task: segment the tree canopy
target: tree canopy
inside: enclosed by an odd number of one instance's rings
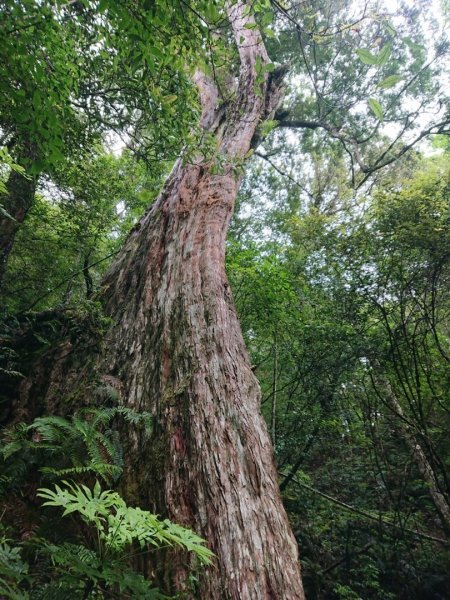
[[[187,313],[173,329],[189,329],[200,311],[200,299],[187,308],[168,284],[155,291],[143,256],[153,242],[151,229],[141,245],[150,217],[160,226],[155,264],[167,265],[175,249],[187,260],[210,249],[191,221],[193,243],[182,227],[201,203],[203,174],[212,177],[205,212],[228,190],[228,176],[240,189],[226,244],[226,269],[251,364],[261,388],[261,408],[272,443],[283,501],[299,548],[306,598],[321,600],[445,599],[449,585],[450,487],[449,401],[450,315],[449,297],[450,119],[448,4],[329,1],[284,2],[260,0],[251,3],[211,1],[7,0],[0,3],[0,311],[0,494],[5,517],[0,524],[0,596],[7,598],[166,598],[174,592],[163,574],[180,567],[185,597],[204,598],[204,572],[219,559],[191,524],[208,521],[203,512],[189,523],[186,515],[194,504],[188,490],[178,490],[181,521],[167,520],[154,499],[134,489],[130,473],[152,443],[157,460],[164,449],[160,413],[175,411],[190,384],[184,373],[200,372],[187,348],[182,348],[170,330],[161,350],[161,381],[171,369],[182,381],[170,384],[154,406],[124,401],[122,375],[133,366],[97,371],[113,345],[137,364],[134,344],[118,336],[124,314],[142,298],[166,305],[170,320]],[[181,453],[174,480],[188,470],[188,435],[178,412],[169,436],[173,453]],[[167,197],[180,185],[179,235],[171,247]],[[156,357],[168,326],[162,316],[160,328],[145,321]],[[211,351],[203,365],[218,382],[219,367]],[[245,427],[230,408],[224,412],[243,440]],[[214,214],[207,227],[224,231],[227,225]],[[204,340],[216,329],[206,309]],[[195,174],[201,182],[191,196],[189,185]],[[151,348],[142,366],[151,372]],[[251,130],[246,151],[238,142]],[[190,415],[192,432],[204,431]],[[86,383],[82,393],[74,369]],[[55,387],[55,373],[60,373],[62,388]],[[148,305],[135,313],[153,315]],[[193,397],[180,413],[189,413]],[[143,569],[146,554],[154,561]],[[220,281],[228,300],[228,283]]]

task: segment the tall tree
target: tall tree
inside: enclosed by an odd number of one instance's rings
[[[81,403],[89,403],[97,383],[109,386],[123,405],[153,413],[153,433],[149,442],[130,428],[122,488],[128,497],[197,530],[206,539],[217,556],[217,566],[200,579],[194,593],[186,583],[190,564],[180,552],[169,553],[166,561],[155,566],[148,557],[143,569],[159,571],[158,577],[168,591],[185,592],[201,599],[303,598],[296,548],[279,495],[269,436],[259,411],[260,392],[245,349],[224,269],[225,239],[246,157],[272,126],[297,127],[310,131],[323,130],[351,150],[350,155],[361,171],[361,184],[370,173],[405,153],[408,147],[389,143],[379,132],[383,114],[379,100],[370,102],[372,131],[368,140],[364,136],[364,124],[357,105],[362,93],[349,100],[343,87],[337,93],[332,84],[329,92],[351,116],[350,126],[338,121],[336,111],[324,112],[325,82],[337,79],[334,66],[318,87],[319,71],[311,75],[318,101],[318,120],[273,118],[281,100],[284,68],[276,68],[270,61],[251,7],[240,0],[225,4],[229,25],[217,30],[217,42],[230,44],[231,33],[235,43],[228,73],[199,67],[193,78],[199,90],[204,144],[195,157],[184,154],[176,163],[159,197],[133,230],[105,277],[100,297],[111,324],[102,344],[82,343],[73,336],[48,353],[45,362],[21,386],[19,403],[26,408],[68,411],[62,399],[74,398]],[[352,91],[367,64],[385,66],[390,49],[374,54],[367,49],[353,77]],[[294,27],[287,39],[298,39],[299,18],[273,2]],[[399,82],[392,74],[388,84],[378,73],[365,75],[384,90]],[[324,37],[340,33],[319,24],[313,35]],[[372,138],[381,148],[381,157],[371,162]],[[346,46],[341,64],[348,64],[355,46]],[[278,363],[273,374],[273,394],[277,396]],[[314,21],[308,8],[303,16],[305,27]],[[333,65],[342,51],[325,58]],[[154,18],[154,8],[160,4],[152,2],[146,6]],[[445,120],[433,126],[440,131],[448,124]],[[276,426],[277,405],[274,401],[273,422]],[[297,48],[304,49],[303,30]],[[368,32],[375,40],[379,26]],[[296,107],[309,109],[308,101]],[[259,1],[254,8],[271,4]]]
[[[296,547],[280,497],[269,435],[260,412],[260,394],[257,380],[252,372],[224,270],[225,239],[242,173],[240,166],[254,142],[259,123],[272,117],[281,98],[284,69],[273,70],[254,19],[247,4],[241,1],[228,6],[228,16],[239,57],[239,80],[229,102],[223,103],[216,81],[198,70],[195,75],[202,106],[201,125],[206,135],[214,136],[221,164],[199,155],[194,164],[178,159],[158,199],[135,227],[103,281],[102,302],[113,325],[106,338],[96,370],[99,377],[115,387],[123,403],[138,410],[149,410],[155,419],[152,440],[144,444],[130,432],[123,486],[126,494],[138,496],[141,507],[149,505],[204,534],[218,561],[199,582],[195,597],[208,599],[303,598]],[[72,374],[62,376],[61,363],[50,372],[46,386],[47,405],[55,407],[55,396],[68,391],[69,380],[79,388],[77,394],[89,393],[89,385]],[[169,591],[187,591],[189,566],[186,557],[179,553],[164,564],[162,580],[169,583]],[[30,399],[37,389],[30,386]]]
[[[112,131],[154,166],[166,160],[173,161],[188,138],[197,114],[196,99],[187,74],[186,61],[194,63],[205,37],[206,27],[193,11],[182,12],[175,1],[172,10],[167,10],[167,4],[158,2],[140,6],[133,2],[115,2],[96,0],[78,2],[25,0],[20,2],[0,1],[0,145],[7,147],[15,162],[25,169],[24,173],[12,172],[5,191],[0,194],[0,203],[9,215],[0,212],[0,284],[3,277],[16,234],[34,201],[36,182],[42,173],[49,175],[65,160],[87,155],[103,133]],[[202,12],[205,7],[201,1],[197,6]]]

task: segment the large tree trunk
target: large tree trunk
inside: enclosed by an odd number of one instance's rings
[[[152,442],[144,448],[138,439],[132,452],[137,462],[129,465],[125,479],[127,488],[138,489],[139,501],[165,513],[178,522],[189,525],[206,538],[218,558],[217,563],[202,579],[195,597],[207,599],[299,599],[303,597],[296,546],[280,498],[269,436],[260,412],[260,390],[249,363],[224,268],[226,234],[240,179],[235,163],[248,153],[260,120],[271,116],[280,99],[280,81],[266,76],[260,90],[256,89],[256,56],[265,64],[269,62],[258,32],[244,27],[252,20],[244,15],[244,4],[238,3],[231,10],[230,20],[240,47],[241,69],[237,99],[227,112],[219,106],[218,88],[202,74],[196,74],[203,107],[202,126],[217,137],[224,163],[219,174],[213,174],[213,164],[184,165],[179,159],[160,197],[136,229],[105,279],[104,299],[108,314],[117,322],[107,346],[115,350],[109,356],[108,375],[116,378],[126,404],[138,410],[150,410],[155,417]],[[172,562],[172,590],[183,590],[188,568],[178,561]]]
[[[190,568],[185,556],[171,554],[162,576],[167,592],[184,591],[195,600],[303,600],[297,550],[280,497],[269,434],[260,412],[260,390],[251,368],[224,269],[225,239],[241,177],[239,166],[254,142],[258,123],[272,115],[281,97],[281,71],[266,75],[257,83],[256,59],[263,67],[269,62],[258,31],[245,26],[255,24],[240,1],[228,10],[242,64],[235,101],[221,107],[217,86],[201,73],[195,75],[202,102],[202,127],[216,136],[222,164],[219,174],[213,162],[199,158],[194,165],[178,160],[159,198],[130,235],[124,247],[105,278],[102,299],[113,324],[104,344],[97,368],[106,383],[116,388],[122,403],[139,411],[151,411],[155,421],[150,441],[129,432],[123,486],[127,498],[194,529],[206,539],[217,557],[216,564],[200,575],[198,590],[189,591],[185,581]],[[58,365],[49,379],[62,379]],[[47,396],[58,395],[50,385]]]
[[[154,416],[154,431],[151,441],[143,446],[140,439],[128,451],[136,460],[129,462],[125,478],[125,489],[136,489],[138,502],[166,514],[177,522],[191,526],[206,538],[218,558],[217,565],[202,579],[198,599],[302,599],[296,547],[281,503],[268,433],[260,413],[260,390],[250,367],[224,269],[225,234],[238,184],[232,175],[213,175],[203,166],[183,166],[180,160],[175,168],[165,192],[130,239],[120,261],[108,277],[107,306],[118,321],[107,344],[110,348],[107,375],[128,405],[138,410],[150,410]],[[172,579],[177,590],[183,589],[187,571],[181,562],[173,565]]]
[[[154,416],[154,436],[144,452],[139,440],[131,452],[136,458],[126,475],[126,488],[139,487],[139,502],[159,510],[164,507],[171,519],[193,527],[205,537],[218,557],[218,564],[202,581],[201,598],[215,599],[302,598],[296,549],[280,499],[269,437],[260,413],[260,393],[247,356],[224,270],[225,235],[237,188],[234,175],[213,175],[204,166],[183,166],[181,160],[175,167],[166,190],[130,239],[120,260],[107,278],[108,312],[117,318],[117,324],[107,345],[116,350],[107,371],[118,379],[122,397],[136,410],[151,410]],[[175,575],[181,589],[186,573],[182,567]]]

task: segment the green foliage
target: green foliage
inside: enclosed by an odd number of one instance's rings
[[[258,127],[271,168],[255,162],[240,195],[241,211],[233,222],[226,264],[252,361],[262,389],[262,410],[269,423],[280,469],[296,478],[281,481],[286,505],[300,544],[308,599],[445,598],[447,550],[429,540],[418,543],[408,528],[443,536],[427,485],[398,430],[406,421],[424,448],[441,489],[448,489],[449,441],[447,431],[449,404],[449,176],[448,159],[424,161],[418,174],[419,158],[403,161],[382,180],[374,180],[371,194],[352,189],[366,181],[368,173],[404,153],[402,137],[394,141],[382,123],[396,123],[410,141],[422,128],[417,102],[428,115],[439,114],[439,131],[447,130],[448,94],[437,75],[448,70],[448,40],[413,6],[399,10],[393,26],[372,2],[361,20],[360,4],[322,0],[283,4],[262,0],[250,4],[274,63],[256,65],[258,85],[277,63],[290,63],[284,110]],[[220,174],[227,165],[214,136],[197,131],[198,101],[190,77],[198,66],[217,81],[225,108],[237,99],[229,87],[237,72],[236,48],[232,50],[222,2],[84,0],[80,2],[22,0],[0,3],[0,136],[0,195],[6,194],[9,173],[40,175],[37,195],[16,238],[4,284],[2,311],[18,315],[30,309],[78,308],[87,318],[70,325],[72,340],[108,326],[92,299],[114,253],[156,195],[162,180],[183,146],[185,161],[198,159],[198,146],[214,160],[212,170]],[[213,557],[197,535],[144,510],[128,506],[116,491],[100,488],[120,483],[124,450],[118,432],[129,427],[145,437],[151,434],[152,416],[122,408],[119,390],[101,381],[91,394],[102,408],[76,409],[71,417],[44,416],[2,432],[0,489],[9,528],[0,540],[0,595],[9,598],[161,598],[162,594],[132,568],[131,558],[159,548],[190,551],[202,565]],[[29,348],[12,346],[13,336],[2,330],[2,381],[19,383]],[[295,483],[296,479],[380,518],[379,524],[345,512],[330,501]],[[32,329],[26,345],[47,349],[61,326],[50,320],[48,328]],[[375,376],[392,386],[404,414],[403,422],[390,406]],[[118,157],[107,151],[104,135],[113,133],[129,147]],[[295,138],[278,126],[283,118],[308,123]],[[37,486],[48,508],[42,511],[35,500]],[[448,139],[439,136],[437,145],[448,152]],[[381,523],[384,517],[394,524],[388,531]],[[232,167],[242,173],[242,160]]]
[[[368,49],[357,49],[356,52],[361,61],[365,64],[370,65],[379,66],[383,66],[389,59],[390,55],[392,51],[392,46],[388,43],[383,46],[380,50],[377,55],[372,54]]]
[[[387,89],[393,87],[402,80],[402,77],[398,75],[389,75],[378,84],[379,89],[380,88]]]
[[[264,170],[258,162],[241,192],[241,211],[234,220],[228,255],[229,274],[245,336],[262,390],[262,409],[272,431],[273,401],[275,393],[275,447],[285,503],[300,545],[307,597],[314,599],[361,598],[368,599],[446,597],[448,546],[423,539],[419,541],[408,529],[447,538],[425,483],[402,433],[402,419],[389,406],[384,390],[376,382],[368,361],[378,358],[377,375],[390,382],[405,416],[432,464],[441,489],[448,489],[446,466],[450,452],[447,433],[449,424],[448,363],[450,331],[448,325],[449,170],[447,155],[426,160],[417,158],[397,166],[353,207],[346,203],[338,173],[328,178],[316,167],[317,180],[323,187],[310,187],[311,197],[273,170]],[[381,519],[379,523],[347,510],[314,493],[313,488]],[[295,159],[279,168],[283,171],[296,164]],[[266,200],[264,189],[271,189],[270,201]],[[328,203],[335,193],[341,201]],[[295,476],[283,487],[289,472]],[[394,524],[384,528],[381,518]]]
[[[375,98],[371,98],[368,100],[368,104],[371,110],[377,118],[381,121],[384,119],[383,110],[381,105]]]
[[[45,500],[43,505],[63,510],[62,516],[72,515],[84,522],[94,535],[84,532],[84,541],[80,538],[78,543],[67,541],[56,543],[47,538],[33,537],[24,544],[14,545],[4,537],[0,542],[0,589],[3,597],[15,600],[33,598],[109,598],[117,593],[129,598],[161,599],[169,597],[152,587],[149,581],[130,567],[130,559],[151,548],[179,547],[194,554],[202,565],[212,564],[213,554],[204,544],[203,540],[191,531],[138,508],[129,507],[117,492],[102,489],[97,481],[92,489],[86,486],[63,481],[61,486],[56,484],[53,489],[41,488],[37,495]],[[35,572],[21,556],[26,551],[29,556],[31,551],[40,563],[40,572]]]
[[[1,535],[0,540],[0,593],[2,597],[12,600],[24,600],[28,599],[28,595],[19,588],[20,584],[28,581],[28,564],[22,560],[21,553],[21,547],[12,545],[10,540]],[[4,533],[0,529],[0,534]]]
[[[448,29],[443,22],[433,22],[433,17],[418,4],[408,7],[404,4],[396,13],[394,27],[376,2],[369,2],[364,7],[349,1],[331,3],[327,0],[287,4],[288,17],[280,9],[274,18],[278,39],[268,40],[269,54],[272,60],[283,63],[290,61],[292,78],[287,77],[288,91],[283,108],[278,114],[288,122],[297,122],[295,143],[281,129],[265,151],[284,172],[283,166],[292,162],[292,154],[297,155],[294,179],[302,185],[310,176],[314,161],[313,153],[324,155],[339,152],[347,165],[346,175],[353,186],[367,180],[371,170],[387,164],[404,152],[404,145],[429,130],[432,121],[439,127],[448,128],[448,92],[444,74],[448,71],[449,51]],[[438,101],[443,109],[435,121],[431,112],[438,109]],[[381,122],[398,125],[398,130],[393,128],[382,127]],[[430,111],[428,121],[424,113]]]
[[[105,130],[131,133],[141,140],[145,153],[152,157],[167,158],[167,153],[180,150],[180,140],[187,137],[197,114],[195,96],[186,74],[186,64],[193,64],[207,33],[205,22],[196,15],[208,5],[209,17],[216,18],[215,3],[198,2],[195,10],[182,11],[174,3],[173,10],[168,10],[165,2],[152,2],[150,6],[137,6],[131,2],[93,1],[79,2],[40,2],[28,0],[14,3],[2,2],[0,23],[1,55],[0,99],[2,128],[14,139],[17,154],[28,154],[26,166],[36,172],[51,168]],[[25,150],[26,143],[34,146],[31,154]],[[157,119],[159,128],[151,127]]]
[[[38,491],[38,496],[46,500],[43,505],[63,508],[63,517],[76,512],[87,523],[95,528],[99,534],[100,554],[104,556],[107,552],[118,553],[123,552],[136,541],[141,549],[149,545],[160,547],[178,545],[189,551],[193,551],[203,564],[210,564],[213,555],[209,549],[204,546],[204,541],[189,530],[172,523],[168,520],[161,521],[154,515],[138,508],[128,507],[122,498],[115,492],[108,490],[102,491],[98,481],[92,490],[84,485],[72,484],[63,480],[64,488],[56,484],[54,490],[42,488]]]
[[[13,599],[40,598],[110,598],[112,594],[122,594],[130,598],[167,598],[131,566],[130,559],[152,550],[178,548],[193,553],[200,565],[212,564],[213,555],[201,538],[191,531],[166,519],[162,520],[148,511],[129,506],[116,491],[102,489],[96,478],[100,477],[108,483],[116,481],[122,472],[122,451],[117,430],[112,428],[111,423],[121,420],[148,434],[151,428],[152,417],[145,413],[137,413],[125,407],[114,407],[99,409],[87,409],[76,414],[69,420],[58,416],[40,417],[30,425],[19,424],[4,433],[4,442],[1,448],[2,464],[1,494],[4,500],[16,494],[24,494],[36,469],[41,473],[39,481],[55,481],[70,474],[82,483],[62,481],[38,490],[37,496],[45,500],[43,505],[59,511],[34,515],[32,530],[23,543],[4,537],[0,542],[0,589],[4,597]],[[69,517],[66,528],[59,527],[61,509],[63,517]],[[94,479],[95,483],[89,484],[81,482]]]
[[[138,413],[125,407],[112,407],[114,408],[88,409],[76,413],[70,420],[57,416],[42,417],[35,419],[31,425],[19,424],[3,434],[4,442],[0,450],[4,462],[3,469],[6,479],[4,484],[8,481],[20,486],[32,466],[37,466],[44,475],[56,477],[92,474],[108,482],[117,481],[122,471],[123,458],[117,430],[111,427],[112,420],[120,419],[149,433],[152,425],[152,417],[147,412]],[[21,473],[20,480],[17,473]]]
[[[33,588],[31,597],[44,600],[63,600],[68,597],[76,599],[89,598],[111,598],[113,594],[120,594],[127,598],[150,600],[168,600],[169,597],[150,585],[148,580],[128,566],[125,561],[113,556],[109,556],[107,561],[102,560],[96,552],[87,548],[83,545],[67,543],[59,545],[43,542],[39,549],[42,557],[46,557],[51,565],[53,580],[46,584],[39,590]]]
[[[151,171],[142,163],[137,162],[129,152],[124,152],[118,158],[98,148],[81,159],[63,161],[59,168],[54,168],[51,182],[37,196],[24,224],[16,236],[16,242],[9,260],[8,272],[2,287],[2,294],[8,311],[48,308],[60,304],[75,304],[91,298],[96,291],[101,278],[131,227],[156,195],[164,169],[163,164]]]
[[[15,163],[9,153],[7,148],[3,146],[4,147],[0,147],[0,196],[1,196],[7,193],[6,183],[8,178],[11,171],[14,171],[23,175],[25,174],[25,169],[21,166]],[[4,211],[3,210],[0,204],[0,210]]]
[[[14,162],[13,158],[10,155],[7,148],[3,146],[0,146],[0,197],[7,195],[8,192],[6,183],[12,172],[18,173],[26,177],[27,176],[24,168],[20,165]],[[15,221],[14,217],[5,209],[4,205],[0,201],[0,217]]]

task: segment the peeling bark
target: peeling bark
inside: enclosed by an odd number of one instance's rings
[[[235,169],[254,143],[259,122],[272,116],[280,101],[282,70],[266,75],[256,89],[256,59],[267,65],[268,58],[258,30],[245,27],[254,22],[241,1],[229,7],[229,16],[239,51],[241,67],[235,102],[223,108],[216,85],[200,72],[195,77],[202,103],[201,126],[215,135],[224,165],[218,174],[211,163],[199,157],[198,164],[186,164],[179,158],[160,195],[129,236],[125,246],[104,278],[101,299],[113,322],[95,368],[102,378],[114,383],[124,405],[153,413],[154,427],[150,441],[142,439],[136,431],[128,430],[123,489],[127,499],[190,527],[204,537],[217,557],[215,565],[199,575],[198,587],[193,593],[185,581],[191,567],[185,554],[171,552],[163,565],[144,564],[144,568],[169,592],[185,592],[187,598],[199,600],[303,600],[303,594],[296,545],[280,497],[269,434],[260,412],[260,388],[250,366],[224,267],[226,235],[241,177],[241,169]],[[73,382],[73,378],[55,370],[51,378]],[[59,395],[50,384],[47,393],[47,402]]]
[[[118,350],[108,357],[108,373],[113,374],[126,386],[123,395],[128,405],[138,410],[151,410],[154,416],[154,433],[151,442],[144,449],[138,439],[129,451],[137,462],[128,465],[125,488],[138,490],[138,501],[159,511],[163,508],[170,518],[192,527],[207,539],[218,558],[217,564],[202,581],[201,598],[215,599],[302,598],[296,548],[280,499],[269,436],[260,412],[260,389],[250,367],[224,269],[225,237],[237,186],[232,175],[212,175],[203,167],[183,166],[181,161],[176,165],[167,189],[130,239],[119,262],[106,278],[105,300],[109,312],[117,322],[106,345]],[[187,570],[178,567],[174,589],[182,590]]]

